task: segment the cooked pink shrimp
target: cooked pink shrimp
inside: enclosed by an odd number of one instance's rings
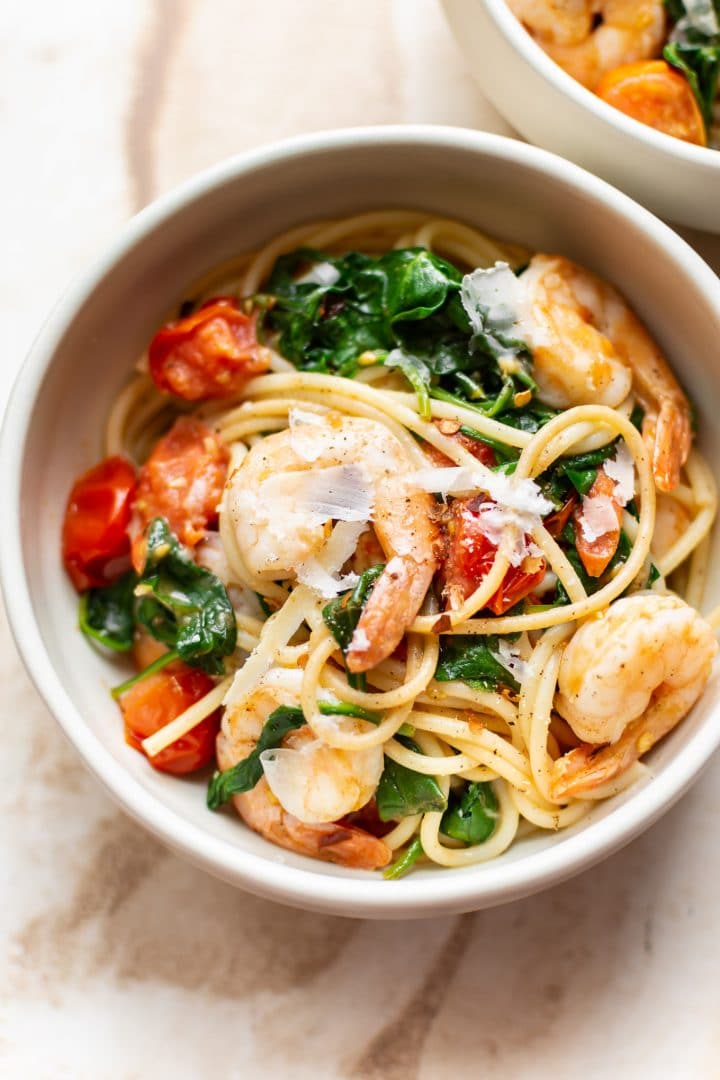
[[[261,758],[265,774],[251,791],[234,796],[234,805],[248,826],[275,844],[301,854],[359,869],[379,869],[391,860],[391,851],[382,840],[358,827],[339,823],[339,819],[363,807],[374,796],[383,768],[382,746],[352,752],[333,749],[320,742],[306,726],[286,735],[281,748],[264,752]],[[226,709],[217,739],[217,761],[222,772],[248,757],[254,748],[267,718],[279,706],[298,706],[299,694],[292,685],[295,672],[275,669],[267,674],[258,687],[243,700]],[[358,723],[344,718],[343,723]]]
[[[559,255],[535,255],[521,278],[524,299],[523,332],[533,352],[535,376],[539,387],[539,396],[549,404],[561,408],[593,403],[617,407],[632,390],[646,412],[642,433],[651,450],[653,471],[658,490],[669,491],[676,487],[692,441],[689,403],[652,337],[616,289],[587,270]]]
[[[545,51],[570,75],[593,90],[605,73],[619,66],[659,55],[666,35],[666,19],[662,0],[508,0],[509,6]]]
[[[366,603],[346,658],[351,672],[369,671],[394,651],[422,604],[436,568],[437,527],[432,520],[432,497],[407,485],[406,478],[413,468],[401,443],[383,424],[373,420],[330,413],[311,422],[294,423],[290,428],[268,436],[254,446],[229,480],[227,504],[240,549],[249,569],[259,577],[272,580],[292,578],[307,561],[317,555],[328,537],[331,520],[349,509],[354,520],[371,519],[388,564]]]
[[[559,673],[559,691],[554,705],[584,744],[554,762],[551,789],[554,798],[578,797],[621,775],[684,718],[705,688],[718,647],[712,628],[687,604],[675,595],[645,592],[615,601],[602,617],[583,623],[565,649]]]

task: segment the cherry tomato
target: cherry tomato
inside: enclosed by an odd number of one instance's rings
[[[558,538],[561,534],[567,523],[577,503],[577,496],[573,493],[568,498],[561,508],[548,516],[543,520],[543,524],[546,529],[553,538]]]
[[[448,545],[444,568],[445,591],[455,605],[469,597],[491,569],[497,549],[482,531],[478,510],[483,500],[474,497],[467,499],[455,499],[451,505],[448,533]],[[539,556],[527,556],[519,567],[509,567],[501,585],[486,605],[495,615],[501,615],[530,593],[543,579],[546,569],[545,559]]]
[[[604,471],[599,470],[586,498],[591,499],[598,496],[605,496],[611,500],[617,519],[617,526],[592,540],[586,538],[582,527],[583,505],[576,507],[574,511],[575,535],[576,548],[585,569],[589,576],[596,578],[602,574],[614,556],[618,546],[620,535],[620,526],[622,518],[622,507],[615,497],[615,482]]]
[[[456,422],[450,420],[443,419],[433,421],[440,432],[458,443],[484,465],[491,467],[496,464],[496,457],[494,452],[488,444],[480,440],[467,435],[462,432]],[[449,466],[455,464],[443,452],[428,443],[423,447],[435,465],[440,467]]]
[[[149,364],[151,376],[159,388],[189,401],[223,398],[237,394],[249,378],[269,369],[269,354],[257,342],[256,317],[240,311],[235,300],[229,297],[220,297],[209,301],[198,310],[185,318],[170,322],[157,332],[149,347]]]
[[[116,456],[107,459],[90,469],[77,479],[70,493],[65,513],[62,534],[62,554],[66,569],[78,591],[107,585],[126,570],[130,544],[128,533],[132,502],[136,487],[136,479],[134,467],[122,457]]]
[[[167,434],[160,439],[140,471],[137,493],[134,505],[132,560],[136,570],[141,573],[145,561],[144,530],[149,521],[158,516],[165,517],[171,529],[185,545],[193,547],[204,538],[208,527],[217,521],[217,512],[227,473],[229,453],[210,428],[196,418],[180,417]]]
[[[602,78],[596,89],[597,95],[609,104],[635,119],[664,133],[697,145],[707,146],[707,135],[703,118],[698,103],[686,78],[663,60],[650,60],[622,65],[613,69]]]
[[[211,679],[203,672],[177,661],[164,669],[138,683],[123,695],[120,702],[124,717],[126,743],[143,753],[142,740],[159,730],[212,690],[214,685]],[[220,710],[216,710],[185,735],[148,760],[155,769],[177,775],[182,775],[202,768],[214,760],[216,736],[219,730]]]

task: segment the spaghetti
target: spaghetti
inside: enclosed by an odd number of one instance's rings
[[[535,256],[452,221],[413,211],[383,211],[295,228],[257,252],[214,270],[193,288],[178,317],[162,329],[111,411],[104,440],[108,460],[140,466],[138,487],[113,496],[114,518],[88,524],[81,514],[101,480],[87,473],[72,491],[63,539],[66,563],[82,595],[81,626],[103,646],[134,651],[141,674],[118,689],[129,739],[159,768],[180,773],[216,760],[209,805],[233,799],[245,822],[282,847],[358,868],[381,868],[400,852],[388,876],[404,871],[416,858],[455,868],[497,857],[528,829],[566,829],[587,815],[594,804],[648,775],[641,757],[685,715],[704,688],[716,647],[710,628],[699,616],[716,501],[714,478],[690,439],[688,404],[644,328],[611,288],[561,257]],[[120,580],[108,557],[126,556],[131,537],[134,568]],[[195,393],[201,375],[206,388],[238,380],[228,393]],[[656,502],[670,526],[668,537],[656,530]],[[657,377],[650,392],[643,368],[652,359]]]

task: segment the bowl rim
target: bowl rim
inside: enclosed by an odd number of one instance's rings
[[[135,215],[73,283],[49,314],[15,380],[0,434],[0,482],[10,504],[0,539],[0,577],[11,629],[26,669],[44,701],[89,768],[126,812],[171,848],[212,873],[257,894],[297,906],[330,913],[382,917],[409,917],[472,910],[516,899],[559,882],[596,863],[646,829],[688,788],[720,742],[720,725],[707,719],[666,767],[661,782],[647,784],[607,816],[549,848],[509,862],[491,862],[459,872],[387,882],[379,875],[333,875],[288,865],[242,849],[188,821],[143,787],[90,729],[64,687],[47,651],[33,611],[21,544],[21,478],[35,400],[65,331],[106,275],[148,233],[171,222],[174,214],[208,193],[254,171],[309,154],[342,152],[364,146],[460,149],[542,173],[549,183],[568,184],[642,228],[662,245],[670,262],[691,279],[696,290],[720,313],[720,282],[699,255],[664,223],[619,190],[555,154],[500,135],[435,125],[399,125],[330,130],[275,141],[224,161],[188,179]]]
[[[720,150],[696,145],[657,130],[623,113],[598,97],[570,75],[545,52],[511,10],[505,0],[480,0],[504,36],[528,64],[559,91],[575,100],[579,105],[589,111],[600,121],[615,127],[624,135],[649,144],[655,150],[677,159],[679,164],[700,165],[706,168],[713,168],[720,172]]]

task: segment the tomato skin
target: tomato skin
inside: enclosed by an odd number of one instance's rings
[[[445,592],[455,608],[472,594],[492,567],[497,549],[481,530],[478,509],[484,500],[472,497],[465,499],[454,499],[450,511],[451,515],[448,530],[448,545],[444,568]],[[519,567],[509,566],[501,585],[486,605],[495,615],[502,615],[519,601],[529,595],[545,576],[546,563],[543,557],[528,556]]]
[[[456,423],[452,421],[437,419],[433,422],[441,433],[451,438],[460,445],[485,466],[492,467],[496,465],[496,457],[494,451],[488,444],[464,434]],[[423,448],[434,464],[440,467],[451,466],[455,463],[441,451],[428,442]]]
[[[164,669],[148,677],[126,692],[119,700],[124,718],[126,743],[143,753],[142,741],[178,716],[213,689],[214,683],[204,672],[192,668],[177,660]],[[148,760],[156,770],[177,775],[184,775],[202,768],[211,763],[215,756],[215,741],[220,725],[219,708],[189,732]]]
[[[218,297],[207,302],[197,311],[185,318],[169,322],[159,330],[151,341],[148,354],[150,373],[158,388],[190,401],[224,398],[238,394],[249,378],[269,369],[269,355],[257,341],[256,316],[244,314],[232,297]]]
[[[593,540],[588,540],[583,533],[582,520],[583,508],[582,504],[574,509],[575,539],[576,549],[586,571],[590,577],[597,578],[603,573],[615,554],[619,542],[622,517],[622,505],[615,497],[616,484],[603,470],[599,470],[586,498],[590,499],[599,496],[606,496],[611,500],[617,519],[617,526]]]
[[[663,60],[649,60],[622,65],[609,71],[601,80],[595,91],[602,100],[644,124],[672,136],[697,145],[707,146],[707,135],[701,111],[686,77]]]
[[[65,510],[62,533],[62,555],[65,567],[76,589],[81,592],[93,587],[105,587],[122,574],[127,567],[121,563],[131,550],[128,529],[131,518],[131,509],[136,487],[135,469],[128,461],[118,455],[104,460],[80,476],[72,487]]]
[[[550,536],[556,539],[560,536],[577,504],[578,500],[577,495],[573,493],[568,498],[561,508],[549,515],[543,520],[543,524]]]
[[[205,537],[207,529],[217,521],[219,504],[226,479],[229,460],[229,451],[205,424],[193,417],[180,417],[167,434],[157,442],[150,456],[140,471],[132,525],[132,561],[137,573],[142,571],[145,559],[144,531],[147,524],[158,515],[166,518],[170,528],[184,545],[194,547]]]

